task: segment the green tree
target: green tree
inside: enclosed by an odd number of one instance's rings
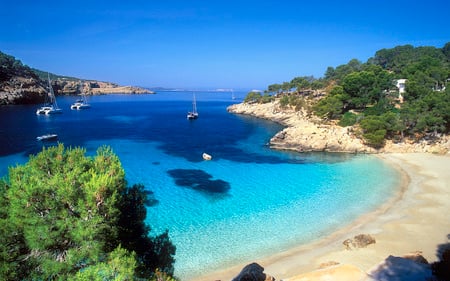
[[[281,85],[279,84],[272,84],[268,86],[268,92],[275,93],[277,93],[281,91]]]
[[[320,100],[313,106],[313,110],[317,116],[323,117],[329,119],[335,119],[340,118],[344,108],[344,102],[343,102],[345,94],[342,86],[335,86],[330,92],[327,96]]]
[[[244,100],[245,103],[259,103],[261,101],[262,97],[261,93],[260,92],[256,92],[252,91],[248,93]]]
[[[283,95],[280,99],[279,101],[280,107],[284,109],[288,107],[287,106],[289,105],[289,97],[285,95]]]
[[[79,273],[97,267],[107,259],[115,260],[113,251],[125,257],[131,257],[132,246],[124,249],[130,253],[125,253],[117,248],[122,242],[122,233],[140,233],[145,238],[149,230],[138,232],[143,220],[143,216],[134,216],[128,225],[121,225],[124,207],[129,204],[128,191],[124,177],[124,171],[118,158],[108,146],[99,148],[95,157],[86,157],[84,148],[65,149],[61,143],[31,157],[27,164],[10,168],[8,178],[1,181],[0,186],[2,192],[0,202],[2,208],[0,221],[2,234],[0,279],[43,280],[67,280]],[[174,263],[166,257],[157,257],[161,252],[160,247],[173,246],[168,239],[167,233],[163,233],[166,240],[163,244],[156,244],[160,238],[148,239],[153,242],[143,246],[156,257]],[[150,264],[137,253],[136,260],[137,267]],[[134,271],[134,267],[120,269],[120,272]],[[170,270],[172,265],[168,264],[160,267]],[[142,210],[142,202],[133,207]],[[153,272],[157,267],[149,267]],[[175,248],[167,254],[172,255]],[[142,192],[142,188],[134,193]]]
[[[376,95],[379,89],[374,88],[376,77],[374,73],[366,71],[362,71],[360,72],[355,72],[351,73],[345,77],[342,84],[345,92],[348,94],[349,98],[347,101],[350,107],[350,108],[361,109],[365,109],[366,106],[374,101]]]
[[[146,212],[145,203],[147,199],[143,184],[136,184],[131,187],[123,190],[120,208],[121,212],[119,219],[119,239],[123,247],[136,253],[139,262],[136,267],[137,276],[142,277],[151,276],[156,268],[170,274],[173,274],[173,267],[175,251],[175,247],[171,244],[167,231],[160,235],[153,238],[149,237],[150,227],[145,224]]]
[[[385,121],[382,117],[378,116],[370,115],[361,120],[360,125],[363,131],[363,137],[366,143],[371,146],[375,148],[383,147],[387,131]]]
[[[346,112],[346,113],[342,115],[341,119],[339,121],[338,125],[343,126],[341,127],[352,126],[357,123],[358,118],[356,114],[350,112]]]
[[[123,281],[134,280],[136,279],[134,271],[136,267],[136,259],[135,254],[128,251],[119,246],[119,247],[109,254],[105,261],[101,261],[81,271],[79,271],[73,276],[69,276],[68,279],[70,281],[102,281],[106,280]]]

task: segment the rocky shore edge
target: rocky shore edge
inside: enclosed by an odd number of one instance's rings
[[[10,79],[0,84],[0,105],[29,104],[34,104],[43,103],[48,93],[48,85],[43,81],[31,76],[15,76]],[[154,94],[155,92],[141,87],[131,86],[121,86],[117,84],[109,82],[104,82],[92,80],[84,80],[81,82],[77,80],[68,80],[63,78],[52,81],[52,86],[57,96],[64,95],[77,95],[84,94],[93,95],[116,94]]]
[[[342,127],[337,125],[325,124],[320,118],[310,115],[304,111],[295,111],[291,109],[281,109],[278,100],[273,102],[261,104],[253,103],[241,103],[232,105],[227,108],[228,112],[248,115],[273,121],[285,126],[285,128],[272,137],[269,144],[271,148],[282,150],[292,150],[302,152],[334,152],[357,153],[425,153],[446,154],[450,152],[450,137],[444,136],[437,140],[429,141],[423,140],[419,142],[405,141],[396,143],[387,139],[385,146],[379,150],[366,145],[362,139],[358,138],[353,127]]]

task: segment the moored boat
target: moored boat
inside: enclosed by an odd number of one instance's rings
[[[206,153],[203,153],[202,156],[204,160],[211,160],[212,158],[212,156]]]
[[[187,114],[187,119],[190,120],[196,119],[198,118],[198,114],[196,105],[196,101],[195,94],[193,94],[193,110]]]
[[[39,136],[36,139],[39,141],[54,141],[58,139],[58,135],[56,134],[47,134]]]
[[[36,114],[39,115],[45,115],[58,114],[62,113],[62,109],[59,108],[57,104],[55,95],[52,88],[51,83],[49,76],[48,77],[48,84],[49,89],[48,96],[50,100],[50,103],[43,106],[37,109]]]
[[[88,102],[87,104],[86,95],[84,92],[83,94],[82,83],[80,80],[80,90],[82,98],[75,101],[76,102],[72,104],[70,108],[73,110],[78,110],[87,109],[91,108],[90,104]]]

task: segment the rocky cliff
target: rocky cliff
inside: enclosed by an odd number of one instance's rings
[[[36,104],[44,102],[48,91],[48,83],[30,75],[18,74],[20,75],[14,75],[9,79],[0,83],[0,105],[21,104]],[[120,86],[114,83],[94,81],[83,81],[81,87],[79,81],[71,81],[63,79],[52,81],[52,86],[56,95],[78,95],[82,93],[90,95],[109,94],[154,94],[154,92],[143,88],[131,86]]]
[[[229,112],[240,114],[245,114],[274,121],[281,124],[286,127],[282,131],[278,132],[270,141],[271,148],[280,149],[293,150],[302,152],[317,151],[336,152],[359,153],[409,152],[419,152],[446,153],[450,151],[450,138],[445,136],[438,140],[433,142],[422,141],[418,142],[408,142],[394,143],[391,141],[387,141],[385,146],[378,150],[366,145],[357,135],[354,127],[342,127],[331,124],[326,124],[318,118],[310,115],[304,111],[296,111],[289,109],[281,109],[278,101],[262,104],[252,104],[246,103],[236,104],[227,108]]]
[[[58,79],[53,82],[53,86],[57,95],[73,95],[86,94],[90,95],[107,94],[154,94],[154,92],[147,89],[142,88],[133,86],[121,86],[117,84],[109,82],[104,82],[92,80],[86,80],[80,81],[64,79]]]
[[[0,52],[0,105],[19,104],[32,104],[43,103],[48,92],[48,88],[47,73],[39,70],[33,69],[24,65],[12,56]],[[57,76],[52,74],[51,77],[59,77],[57,78],[52,78],[52,86],[56,95],[61,95],[96,94],[123,93],[124,94],[151,94],[155,92],[143,88],[131,86],[120,86],[114,83],[96,81],[94,80],[85,80],[81,82],[76,78],[72,78]]]

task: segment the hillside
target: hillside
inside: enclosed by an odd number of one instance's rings
[[[56,95],[78,95],[82,93],[90,94],[94,95],[99,94],[115,94],[119,93],[128,94],[151,94],[155,92],[143,88],[132,86],[121,86],[115,83],[81,79],[73,77],[63,76],[49,73],[23,65],[21,61],[10,55],[0,52],[0,105],[19,104],[35,104],[44,102],[46,96],[48,91],[48,76],[51,80],[52,86]]]
[[[360,152],[377,151],[438,151],[449,151],[447,137],[450,131],[450,41],[443,48],[429,47],[398,46],[391,49],[383,49],[376,52],[375,56],[363,63],[355,59],[350,60],[348,64],[328,68],[324,78],[316,79],[312,77],[295,77],[289,82],[270,85],[264,95],[257,92],[250,92],[244,100],[245,106],[229,110],[265,117],[280,113],[283,117],[292,114],[306,120],[314,120],[312,125],[319,128],[328,128],[332,130],[318,130],[305,134],[305,129],[300,126],[297,131],[292,128],[286,130],[276,138],[272,139],[272,146],[280,148],[295,147],[296,150],[333,151],[356,151]],[[267,104],[270,112],[260,113],[263,106],[253,106]],[[347,147],[356,138],[360,140],[363,147],[352,143]],[[300,141],[304,137],[306,142]]]

